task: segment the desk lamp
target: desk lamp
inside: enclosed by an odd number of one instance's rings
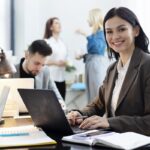
[[[0,78],[7,78],[11,76],[11,74],[15,73],[16,71],[16,70],[13,64],[10,63],[10,61],[8,61],[4,52],[2,48],[0,48]],[[4,122],[4,121],[2,118],[0,121],[0,124],[3,124]]]

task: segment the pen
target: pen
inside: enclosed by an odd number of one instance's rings
[[[87,116],[80,116],[78,117],[74,118],[76,119],[85,119],[89,117]],[[71,118],[67,118],[70,120],[71,120]]]
[[[80,117],[76,117],[76,119],[85,119],[89,117],[87,116],[78,116]]]
[[[84,137],[88,137],[92,136],[99,135],[107,133],[111,132],[110,131],[102,130],[98,130],[94,131],[88,133],[84,133],[77,136]]]
[[[30,134],[28,133],[24,132],[26,133],[6,133],[0,134],[0,137],[8,137],[21,136],[28,136]]]

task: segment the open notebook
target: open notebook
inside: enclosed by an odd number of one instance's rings
[[[93,146],[95,145],[99,146],[103,146],[108,147],[119,149],[124,149],[129,150],[137,148],[144,146],[148,144],[150,144],[150,137],[146,136],[136,133],[132,132],[118,133],[114,132],[110,132],[102,134],[101,133],[100,135],[98,130],[91,130],[93,131],[89,131],[82,133],[69,136],[64,136],[62,140],[68,142],[82,144]]]
[[[28,125],[26,126],[14,127],[0,128],[0,148],[9,147],[17,147],[28,146],[32,146],[45,145],[56,144],[56,141],[47,136],[42,130],[32,125]]]

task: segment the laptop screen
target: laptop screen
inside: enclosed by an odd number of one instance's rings
[[[30,114],[35,125],[40,127],[46,132],[50,132],[50,133],[54,132],[55,133],[59,133],[59,135],[68,135],[73,134],[73,132],[70,126],[63,110],[55,94],[52,90],[32,89],[18,89],[19,93],[21,96],[25,104],[28,109],[29,113]]]

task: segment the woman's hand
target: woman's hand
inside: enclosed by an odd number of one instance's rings
[[[75,59],[79,60],[83,58],[84,54],[79,54],[75,56]]]
[[[44,64],[50,66],[51,66],[55,65],[53,66],[65,67],[66,65],[66,61],[65,60],[61,60],[55,61],[49,60]]]
[[[90,117],[86,119],[81,123],[79,127],[82,129],[89,129],[104,128],[108,128],[110,126],[108,121],[107,118],[102,117],[94,115],[95,116]]]
[[[58,60],[60,61],[56,61],[55,64],[60,67],[65,67],[66,65],[66,61],[62,60]]]
[[[80,29],[76,29],[78,30],[74,31],[78,34],[82,35],[86,37],[87,35],[85,32]]]
[[[73,126],[77,124],[81,124],[82,120],[83,122],[82,115],[77,111],[71,111],[71,112],[67,114],[67,118],[70,125],[74,125]]]

